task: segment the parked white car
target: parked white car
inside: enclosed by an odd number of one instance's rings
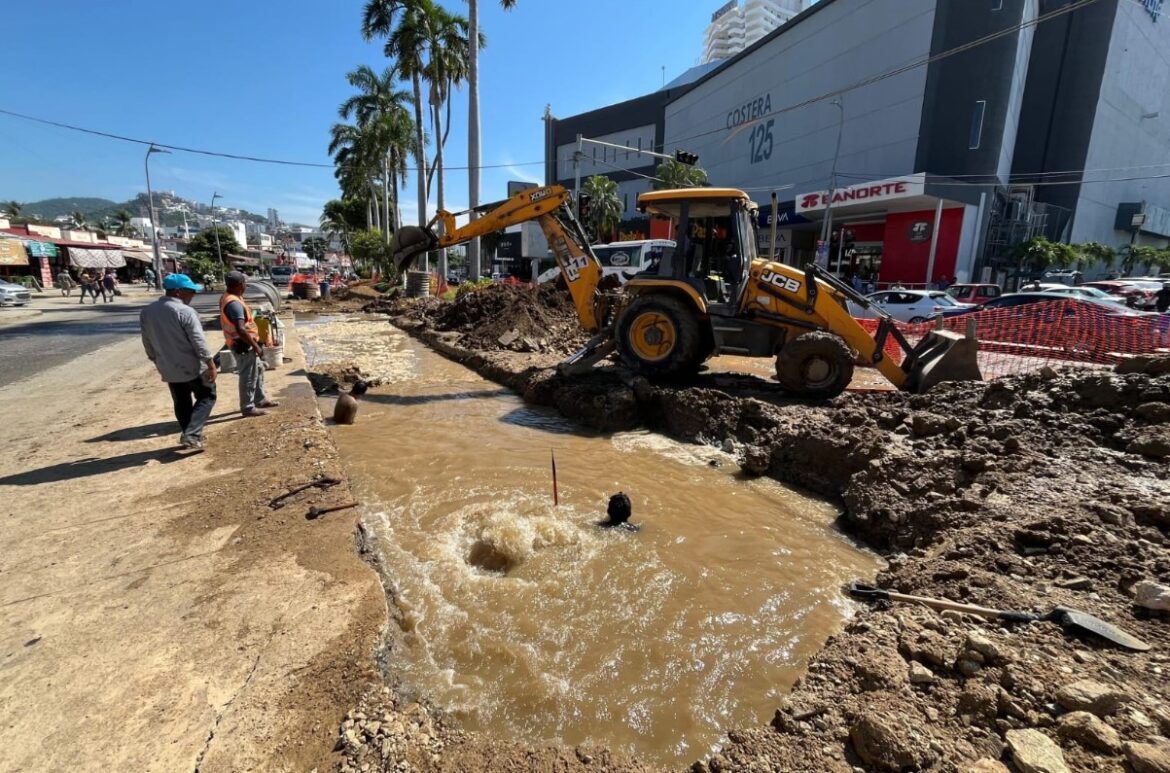
[[[20,306],[29,304],[31,299],[31,292],[24,286],[0,280],[0,306],[12,305],[16,306]]]
[[[947,316],[958,314],[973,308],[971,304],[960,303],[942,291],[932,290],[904,290],[900,289],[876,292],[867,296],[877,307],[898,321],[912,323],[921,323],[940,315]],[[871,309],[862,309],[851,304],[851,311],[856,318],[878,318]]]

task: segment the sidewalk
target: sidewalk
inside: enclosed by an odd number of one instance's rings
[[[169,394],[143,355],[136,336],[0,390],[0,414],[5,417],[6,452],[0,462],[0,770],[185,770],[205,771],[330,769],[338,721],[368,685],[378,681],[374,658],[386,619],[385,599],[378,579],[354,551],[354,509],[306,521],[308,507],[351,502],[347,484],[302,492],[280,510],[268,507],[270,499],[321,474],[343,479],[335,450],[320,419],[291,325],[285,354],[295,360],[268,374],[269,392],[283,404],[263,419],[238,418],[235,376],[222,376],[205,454],[177,452]]]

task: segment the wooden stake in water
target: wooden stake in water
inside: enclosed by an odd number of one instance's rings
[[[559,499],[557,481],[557,475],[555,459],[555,451],[550,451],[551,457],[552,482],[553,486],[554,506],[559,506]]]

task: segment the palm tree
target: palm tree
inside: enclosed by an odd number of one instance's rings
[[[443,156],[445,144],[450,130],[451,96],[452,88],[459,86],[467,76],[469,50],[468,23],[466,19],[437,6],[432,6],[427,12],[427,30],[429,34],[429,59],[424,73],[430,87],[431,118],[434,129],[436,152],[434,164],[430,168],[430,175],[437,173],[437,209],[445,208],[445,184],[443,168]],[[439,271],[441,276],[447,276],[447,257],[445,249],[439,251]],[[444,130],[443,118],[444,106],[446,113],[446,129]]]
[[[15,218],[20,217],[22,210],[22,205],[18,202],[14,200],[9,200],[4,206],[6,214],[10,217],[15,219]]]
[[[377,37],[385,37],[384,54],[396,60],[398,74],[411,82],[413,94],[415,143],[413,148],[417,166],[419,219],[421,223],[427,223],[427,164],[422,105],[422,82],[425,67],[423,59],[428,47],[427,22],[428,10],[434,6],[431,0],[368,0],[363,15],[362,34],[367,41]]]
[[[382,223],[379,213],[378,192],[375,180],[379,167],[380,148],[374,148],[374,133],[366,127],[348,124],[335,124],[331,130],[331,140],[327,150],[334,157],[335,174],[344,196],[365,198],[368,203],[368,221],[372,227],[382,229]]]
[[[469,102],[468,131],[469,207],[473,210],[479,206],[481,155],[480,138],[479,89],[478,52],[479,46],[470,46],[468,53],[468,80]],[[479,28],[477,0],[468,0],[468,40],[482,40]],[[469,277],[476,280],[479,276],[480,270],[479,262],[480,253],[478,240],[472,240],[468,246]],[[517,0],[500,0],[501,7],[508,11],[515,6]]]
[[[81,230],[87,229],[88,225],[86,216],[81,211],[74,211],[70,216],[70,224],[74,229]]]
[[[673,159],[668,159],[661,162],[656,169],[655,174],[656,179],[652,187],[657,190],[686,188],[704,186],[708,183],[707,173],[700,167],[683,164]]]
[[[383,192],[381,221],[384,225],[384,235],[388,244],[390,236],[390,194],[392,187],[391,155],[395,145],[400,143],[401,129],[409,124],[410,119],[405,106],[411,96],[405,91],[396,88],[396,74],[394,68],[387,68],[378,76],[370,66],[363,65],[346,75],[350,85],[358,89],[358,93],[347,99],[339,108],[340,115],[344,120],[354,116],[373,144],[371,150],[379,150]],[[397,199],[397,191],[394,185],[394,198]]]
[[[621,202],[618,196],[618,187],[616,182],[609,178],[601,175],[595,175],[586,179],[582,190],[590,199],[589,217],[596,237],[612,234],[620,222],[622,210]]]
[[[114,221],[116,224],[115,231],[118,236],[127,237],[131,236],[135,232],[131,223],[132,217],[132,213],[126,209],[119,209],[114,214]]]

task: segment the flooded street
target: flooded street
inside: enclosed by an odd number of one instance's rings
[[[853,546],[832,527],[836,509],[769,480],[739,480],[731,457],[712,449],[683,445],[650,433],[591,434],[440,357],[381,320],[298,322],[312,365],[348,359],[384,382],[364,396],[356,425],[332,428],[366,519],[376,536],[403,620],[403,646],[392,653],[389,665],[404,684],[459,717],[466,728],[531,741],[602,744],[664,765],[683,766],[707,752],[727,729],[766,724],[810,655],[839,627],[848,608],[838,589],[845,580],[874,575],[879,560]],[[631,497],[638,534],[599,529],[609,495],[621,490]],[[555,453],[560,503],[554,507],[550,456]],[[332,400],[323,397],[322,412],[331,416]]]

